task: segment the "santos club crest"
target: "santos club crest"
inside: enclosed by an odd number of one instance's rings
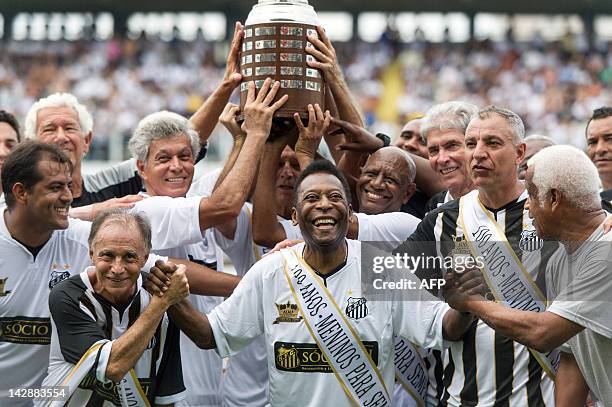
[[[521,238],[519,242],[519,248],[523,251],[531,252],[539,250],[542,248],[544,243],[542,239],[539,238],[535,230],[523,230],[521,234]]]
[[[347,298],[347,305],[345,310],[345,314],[352,319],[360,319],[366,317],[368,314],[367,300],[363,297],[358,298],[352,297]]]

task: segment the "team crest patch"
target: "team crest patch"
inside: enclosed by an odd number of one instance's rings
[[[354,319],[360,319],[366,317],[368,314],[367,300],[363,297],[356,298],[354,297],[349,297],[347,300],[347,305],[345,309],[345,313],[349,318]]]
[[[275,304],[277,308],[279,315],[272,324],[277,324],[283,322],[291,323],[294,322],[300,322],[302,319],[302,317],[298,315],[299,312],[297,304],[291,304],[289,301],[285,304]]]
[[[5,286],[6,282],[8,279],[8,277],[7,277],[3,279],[0,279],[0,297],[3,297],[11,293],[13,291],[11,290],[6,290],[5,292]]]
[[[544,243],[543,240],[538,237],[535,230],[524,230],[521,234],[521,238],[519,242],[519,248],[523,251],[531,252],[539,250],[542,248]]]
[[[61,271],[62,270],[57,270],[58,267],[55,263],[52,267],[53,269],[50,276],[49,285],[49,289],[51,289],[60,282],[69,278],[71,273],[67,270],[70,266],[66,264],[64,267],[65,270]]]
[[[285,370],[291,371],[300,367],[300,361],[297,349],[293,346],[290,347],[286,346],[281,346],[278,350],[276,356],[276,364]]]

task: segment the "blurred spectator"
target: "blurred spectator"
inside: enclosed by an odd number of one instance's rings
[[[509,39],[501,42],[482,41],[459,44],[446,43],[434,44],[420,40],[410,44],[394,43],[385,37],[380,43],[351,42],[334,44],[348,83],[367,116],[367,127],[399,133],[401,123],[381,123],[377,117],[376,110],[384,89],[380,77],[387,66],[397,60],[402,66],[403,91],[397,102],[400,116],[448,100],[463,100],[482,106],[492,104],[506,107],[520,114],[525,122],[528,132],[548,134],[557,142],[584,147],[583,128],[594,108],[612,104],[612,50],[583,52],[584,45],[574,41],[518,43]],[[107,159],[110,151],[124,151],[124,144],[139,120],[151,112],[166,109],[189,115],[202,99],[210,94],[223,75],[224,58],[217,58],[225,44],[205,42],[162,41],[143,37],[135,39],[116,36],[107,41],[8,41],[0,44],[0,106],[22,118],[30,105],[39,98],[58,91],[71,91],[91,109],[96,121],[95,137],[90,158]],[[225,153],[231,146],[214,146],[215,138],[210,153]]]

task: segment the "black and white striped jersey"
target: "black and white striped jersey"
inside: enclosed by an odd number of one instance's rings
[[[63,382],[86,352],[98,341],[106,339],[115,340],[122,336],[134,323],[149,304],[150,296],[142,287],[143,274],[139,276],[135,295],[129,304],[123,309],[119,309],[94,291],[87,273],[93,267],[89,267],[83,272],[68,279],[54,289],[49,296],[49,306],[53,328],[52,333],[48,375],[42,385],[57,386]],[[159,324],[153,337],[134,367],[137,378],[150,404],[170,404],[183,400],[185,393],[181,365],[179,331],[166,313]],[[105,375],[108,358],[99,350],[99,354],[90,371],[65,405],[70,406],[100,406],[121,405],[121,397],[116,384],[107,379]]]
[[[537,361],[526,347],[494,331],[483,322],[477,319],[470,327],[461,341],[451,342],[449,357],[449,361],[444,370],[444,393],[440,401],[440,406],[480,406],[484,407],[515,406],[535,407],[540,406],[553,406],[553,383],[543,371]],[[519,259],[529,258],[527,269],[534,281],[539,284],[545,281],[546,260],[555,249],[530,242],[537,238],[527,211],[524,207],[528,194],[524,192],[519,198],[496,210],[487,209],[504,231],[510,244]],[[418,250],[429,256],[447,256],[453,246],[453,238],[462,237],[464,232],[457,221],[459,214],[459,200],[454,200],[439,207],[425,217],[413,235],[397,249],[399,253]],[[427,269],[420,268],[416,273],[422,276],[442,276],[442,270],[433,268]]]

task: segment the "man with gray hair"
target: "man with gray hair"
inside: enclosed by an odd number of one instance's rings
[[[465,147],[464,142],[466,129],[472,117],[478,110],[477,106],[466,102],[452,101],[433,106],[427,112],[421,124],[421,134],[426,144],[430,166],[440,179],[446,190],[434,195],[427,204],[425,211],[429,212],[442,204],[461,197],[474,188],[465,163]]]
[[[71,211],[71,216],[83,218],[92,217],[98,209],[111,207],[131,207],[138,197],[127,197],[142,191],[143,184],[137,172],[135,160],[128,160],[94,174],[84,176],[81,171],[81,161],[88,151],[93,135],[93,118],[84,105],[80,103],[74,95],[67,93],[55,93],[36,102],[27,113],[25,124],[25,137],[56,144],[69,155],[74,168],[72,189],[74,199],[73,208],[100,203],[112,199],[113,201],[90,208],[86,211]],[[227,59],[225,74],[220,84],[190,119],[199,136],[199,142],[204,147],[200,152],[206,152],[205,146],[209,137],[217,123],[218,118],[234,90],[243,78],[239,72],[239,52],[243,29],[240,23],[236,23],[234,34]],[[203,154],[196,157],[196,161],[203,158]]]
[[[249,91],[244,109],[244,121],[243,125],[246,135],[237,156],[227,162],[214,191],[197,191],[211,196],[206,197],[188,196],[194,173],[194,163],[200,147],[197,134],[188,120],[175,113],[164,111],[151,114],[140,121],[129,143],[129,147],[137,164],[137,168],[146,188],[146,196],[165,197],[186,206],[194,206],[194,211],[198,213],[202,230],[202,239],[197,242],[156,251],[156,254],[193,261],[217,270],[223,270],[223,256],[216,244],[214,227],[227,237],[233,237],[236,227],[236,221],[247,198],[258,164],[271,128],[273,114],[286,100],[288,96],[283,96],[276,104],[271,102],[279,88],[280,81],[272,85],[268,78],[256,98],[254,92],[254,83],[249,83]],[[222,359],[212,351],[200,350],[186,335],[181,335],[181,352],[184,361],[183,366],[187,396],[179,405],[200,406],[216,406],[221,404],[219,389],[222,372]],[[191,296],[190,300],[200,312],[207,313],[222,301],[222,297]],[[175,232],[180,234],[180,228],[187,226],[178,224]]]
[[[543,278],[539,270],[545,256],[526,208],[527,192],[517,177],[517,167],[525,155],[524,127],[518,115],[506,109],[490,106],[480,110],[471,118],[465,133],[465,160],[469,174],[476,189],[430,212],[422,221],[414,234],[397,250],[399,254],[419,250],[427,256],[462,256],[466,247],[485,238],[496,243],[503,242],[504,277],[512,279],[526,271],[533,282]],[[494,331],[482,321],[470,314],[460,315],[465,332],[461,340],[450,344],[449,362],[444,375],[444,393],[441,399],[442,405],[456,406],[463,405],[479,406],[508,405],[554,406],[552,381],[545,372],[551,372],[549,362],[534,357],[528,348]],[[478,252],[477,257],[484,259],[484,272],[490,276],[493,272],[500,274],[495,268],[500,258],[494,246],[488,256]],[[439,266],[431,268],[424,265],[415,270],[421,278],[442,278],[449,269]],[[486,244],[476,245],[481,248],[491,246]]]
[[[189,287],[185,273],[185,266],[181,265],[171,276],[169,287],[162,296],[151,296],[143,288],[144,277],[141,271],[151,251],[151,227],[144,217],[123,208],[100,212],[92,224],[88,240],[90,257],[93,265],[59,284],[49,295],[52,330],[50,359],[48,374],[43,382],[44,386],[66,386],[65,406],[102,405],[108,402],[123,406],[172,405],[185,397],[185,388],[182,375],[178,328],[168,313],[170,307],[186,298],[189,293]]]
[[[612,356],[612,310],[610,303],[612,256],[612,235],[603,232],[606,213],[602,210],[598,194],[599,180],[597,170],[582,151],[570,146],[551,146],[537,153],[528,163],[526,183],[529,196],[528,207],[538,234],[543,239],[560,241],[561,245],[547,264],[546,274],[547,300],[551,303],[545,312],[535,312],[513,309],[494,302],[487,301],[479,295],[468,295],[469,276],[455,278],[448,274],[446,296],[450,305],[460,311],[474,314],[498,332],[538,351],[546,352],[563,345],[555,386],[556,406],[584,406],[589,389],[602,406],[612,405],[612,368],[609,361]]]

